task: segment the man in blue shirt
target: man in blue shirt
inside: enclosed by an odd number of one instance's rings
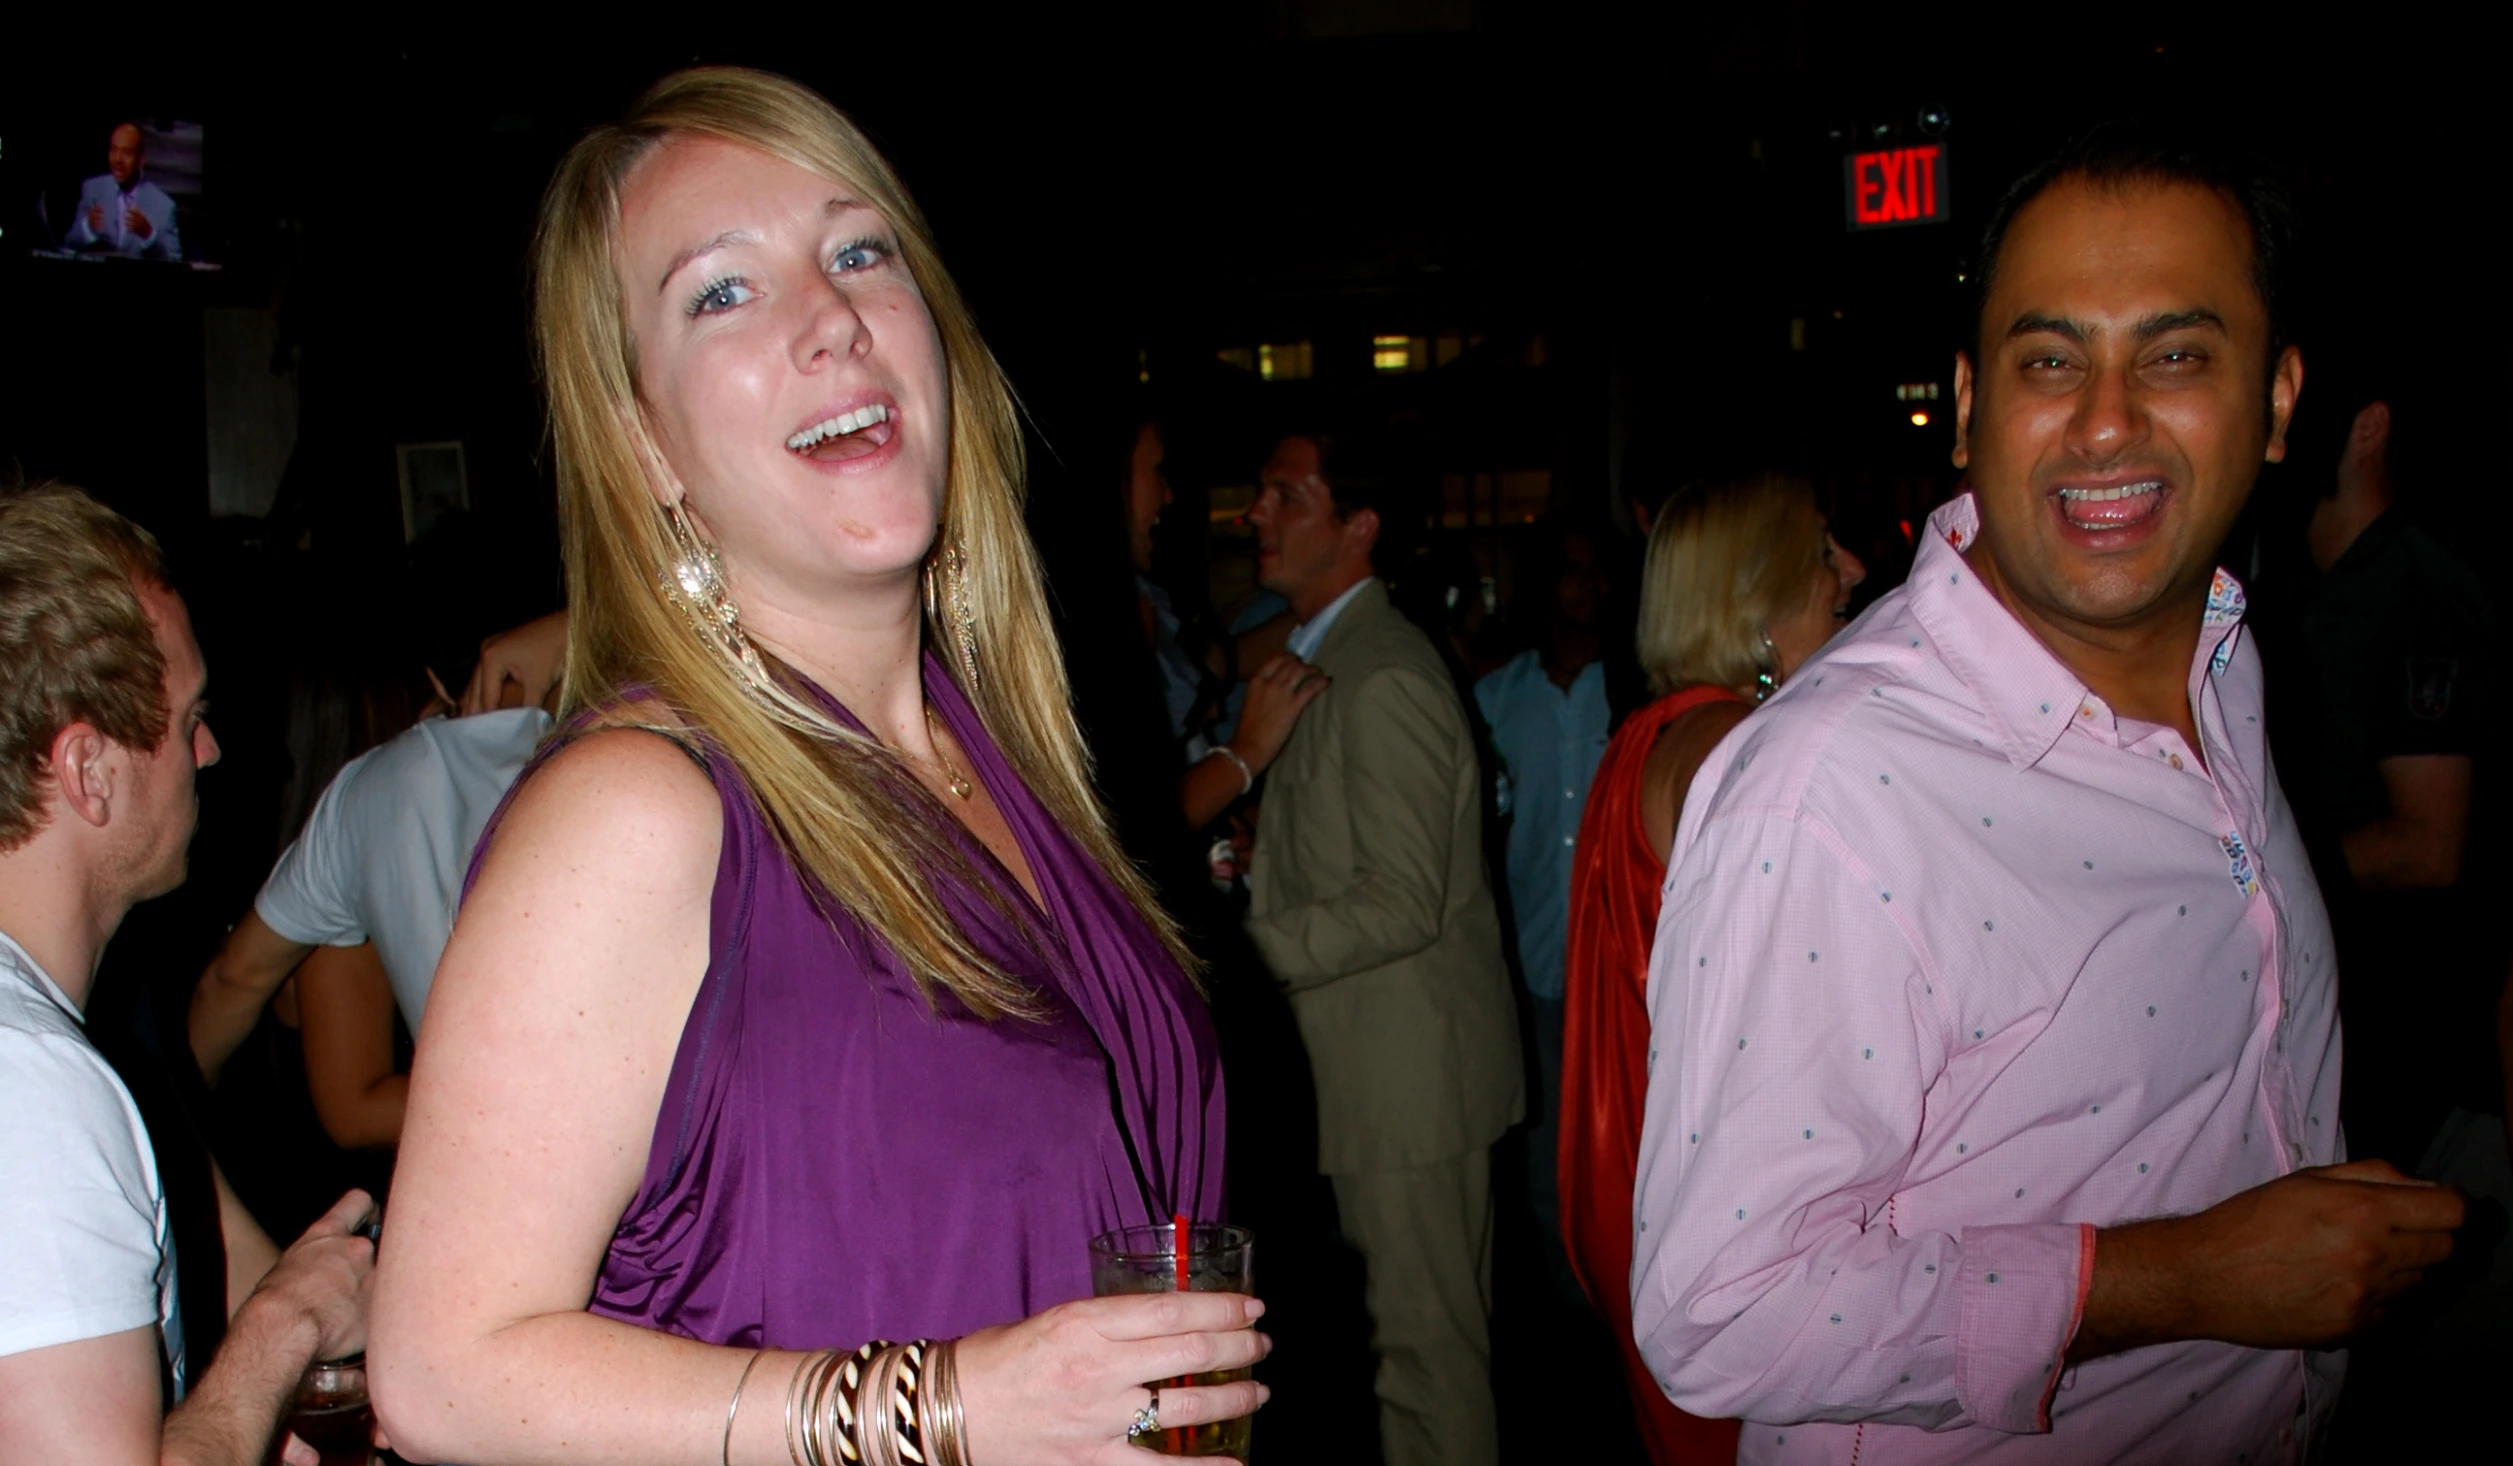
[[[109,137],[108,173],[85,180],[74,218],[63,241],[70,250],[176,261],[183,258],[176,218],[176,204],[163,188],[140,176],[145,162],[145,136],[135,123],[117,125]]]
[[[1475,697],[1503,766],[1503,812],[1510,819],[1505,864],[1521,972],[1533,1002],[1534,1030],[1544,1092],[1528,1137],[1531,1199],[1546,1235],[1559,1245],[1559,1209],[1555,1175],[1564,1027],[1564,965],[1573,853],[1591,779],[1608,742],[1611,722],[1601,642],[1611,587],[1599,541],[1584,528],[1548,526],[1520,580],[1522,600],[1532,601],[1538,643],[1478,681]],[[1557,1270],[1577,1296],[1565,1264]]]

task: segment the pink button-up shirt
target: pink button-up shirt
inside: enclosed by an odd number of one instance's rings
[[[1961,557],[1979,522],[1968,496],[1932,515],[1911,575],[1718,747],[1693,786],[1677,836],[1649,973],[1653,1052],[1636,1200],[1634,1332],[1661,1385],[1686,1410],[1746,1419],[1740,1462],[2267,1462],[2294,1459],[2334,1399],[2341,1357],[2186,1341],[2065,1365],[2093,1272],[2096,1227],[2198,1210],[2291,1170],[2338,1160],[2338,1042],[2328,920],[2265,748],[2259,660],[2240,633],[2241,587],[2219,571],[2188,684],[2205,759],[2168,728],[2118,717],[1995,600]]]

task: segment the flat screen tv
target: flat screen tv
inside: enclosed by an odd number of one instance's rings
[[[204,130],[200,123],[143,116],[66,119],[8,141],[34,145],[18,157],[20,182],[34,186],[26,247],[37,256],[98,261],[134,261],[214,270],[220,265],[201,225],[204,200]]]

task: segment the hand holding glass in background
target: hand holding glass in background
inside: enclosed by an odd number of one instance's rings
[[[301,1377],[288,1418],[270,1459],[284,1462],[286,1441],[292,1436],[317,1452],[322,1466],[369,1466],[374,1458],[374,1416],[369,1397],[364,1356],[360,1354],[339,1360],[314,1362]]]

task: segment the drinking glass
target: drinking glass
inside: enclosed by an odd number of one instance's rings
[[[1176,1229],[1171,1224],[1120,1229],[1099,1236],[1090,1243],[1094,1296],[1114,1296],[1183,1290]],[[1242,1226],[1193,1223],[1186,1228],[1185,1291],[1252,1292],[1252,1234]],[[1135,1439],[1135,1445],[1163,1454],[1248,1459],[1252,1417],[1242,1417],[1194,1426],[1164,1428]],[[1160,1381],[1160,1388],[1222,1384],[1249,1378],[1251,1370],[1243,1367]]]
[[[285,1427],[318,1452],[323,1466],[368,1466],[372,1455],[373,1415],[369,1399],[363,1354],[310,1365],[301,1378]]]

